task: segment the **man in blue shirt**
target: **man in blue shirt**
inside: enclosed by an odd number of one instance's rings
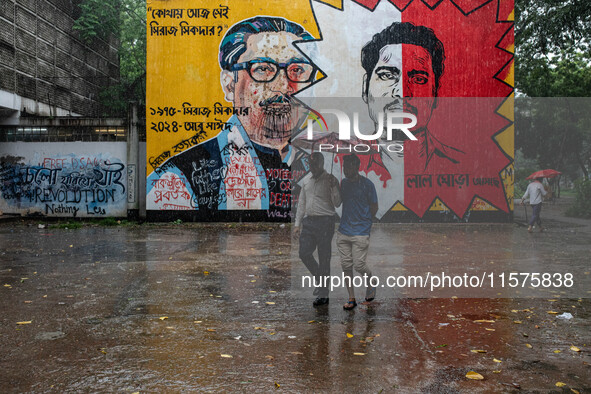
[[[359,174],[360,159],[353,154],[343,157],[343,171],[345,176],[341,184],[341,197],[343,206],[341,220],[337,235],[337,246],[340,255],[342,267],[349,296],[349,301],[342,307],[347,310],[351,310],[357,306],[352,284],[353,280],[353,268],[368,281],[373,276],[365,261],[367,254],[372,223],[373,218],[378,210],[378,201],[375,187],[371,181]],[[367,286],[365,303],[370,303],[376,296],[376,287]]]

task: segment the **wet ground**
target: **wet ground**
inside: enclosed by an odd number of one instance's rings
[[[346,293],[336,290],[328,307],[312,308],[312,292],[291,291],[302,266],[292,266],[289,226],[220,224],[142,225],[109,227],[87,226],[78,229],[38,228],[38,222],[0,223],[0,386],[3,392],[184,392],[196,391],[311,392],[428,392],[432,393],[481,392],[591,392],[591,310],[589,278],[590,222],[562,218],[558,206],[546,208],[547,232],[528,234],[519,217],[522,206],[515,209],[517,224],[489,225],[377,225],[372,234],[369,264],[381,275],[388,273],[398,275],[436,273],[442,269],[472,274],[512,272],[574,272],[574,289],[551,287],[535,292],[530,283],[521,289],[495,289],[493,293],[482,288],[452,291],[434,299],[428,291],[381,288],[374,303],[348,312],[341,309]],[[341,274],[335,249],[332,264],[334,274]],[[482,375],[483,381],[466,378],[470,370]]]

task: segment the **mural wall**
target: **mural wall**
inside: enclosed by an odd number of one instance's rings
[[[309,153],[320,150],[325,154],[325,169],[341,178],[342,157],[355,151],[362,160],[361,172],[377,185],[380,209],[377,216],[383,220],[442,220],[443,216],[468,221],[489,212],[494,220],[511,217],[513,193],[513,2],[501,0],[306,0],[282,1],[235,0],[194,2],[189,0],[148,0],[147,210],[155,211],[194,211],[206,216],[224,212],[261,212],[270,220],[290,220],[300,181],[307,173]],[[343,139],[334,118],[327,110],[337,108],[354,117],[363,135],[351,132],[351,138]],[[387,135],[388,115],[401,112],[414,115],[416,122],[405,135],[400,128]]]
[[[35,214],[59,217],[95,217],[100,218],[109,216],[122,217],[127,215],[127,205],[126,142],[96,142],[42,143],[16,142],[0,144],[0,210],[5,213],[29,215]]]

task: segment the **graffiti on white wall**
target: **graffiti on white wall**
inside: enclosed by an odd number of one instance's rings
[[[62,217],[86,217],[125,216],[127,210],[125,143],[94,143],[90,144],[78,143],[75,147],[64,144],[13,143],[15,144],[4,144],[0,151],[0,209],[6,213],[33,214]]]

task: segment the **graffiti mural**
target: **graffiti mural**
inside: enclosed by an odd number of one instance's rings
[[[47,147],[53,144],[20,143],[4,144],[1,151],[22,152],[31,152],[31,157],[17,156],[0,152],[0,209],[6,213],[33,214],[62,217],[90,217],[123,216],[127,215],[126,172],[124,160],[111,154],[99,153],[91,153],[84,155],[80,153],[80,146],[76,146],[76,154],[61,154],[54,149]],[[126,144],[120,144],[124,154]],[[69,144],[59,144],[64,149]],[[37,145],[38,150],[32,145]],[[32,152],[44,152],[40,154]]]
[[[377,186],[379,200],[378,217],[387,220],[437,220],[438,213],[450,213],[459,220],[470,220],[473,212],[499,212],[511,215],[513,188],[511,176],[513,159],[513,21],[513,1],[497,0],[455,1],[395,0],[293,0],[287,10],[284,1],[202,1],[198,9],[188,0],[153,0],[148,2],[148,30],[147,145],[147,210],[189,210],[213,213],[223,211],[264,211],[270,220],[290,220],[292,206],[296,203],[298,186],[308,167],[307,160],[313,149],[325,153],[325,169],[341,179],[343,155],[354,153],[360,155],[362,172]],[[344,139],[339,133],[339,126],[327,111],[332,108],[350,114],[359,130]],[[405,129],[404,122],[392,128],[393,114],[409,114],[417,122]]]

